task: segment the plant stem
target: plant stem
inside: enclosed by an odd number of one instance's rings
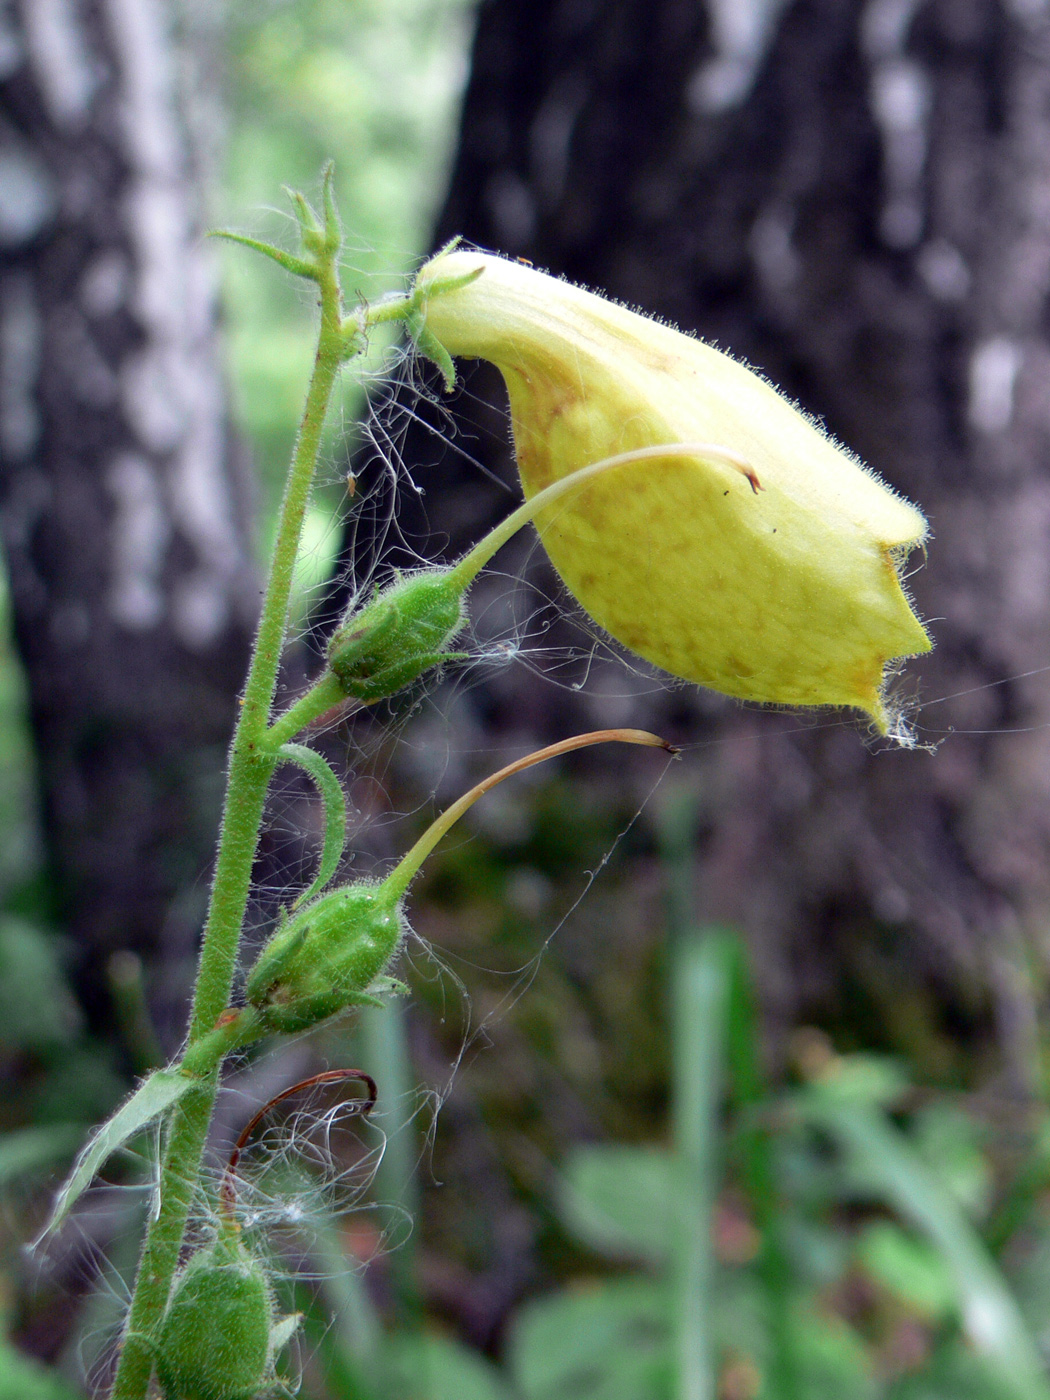
[[[340,363],[339,295],[333,272],[332,287],[322,287],[322,327],[307,402],[280,513],[276,543],[242,707],[231,754],[226,802],[210,910],[205,930],[189,1034],[190,1044],[211,1028],[228,1003],[266,792],[276,761],[276,748],[265,741],[286,629],[293,570],[315,470],[324,418]]]
[[[349,698],[335,674],[328,671],[267,728],[264,738],[267,749],[275,753],[283,743],[290,741],[312,722],[337,706],[349,704]]]
[[[145,1400],[153,1367],[151,1336],[160,1321],[169,1295],[189,1211],[192,1205],[200,1163],[218,1085],[218,1067],[209,1078],[185,1095],[173,1114],[169,1128],[164,1161],[159,1185],[160,1207],[148,1231],[139,1268],[112,1394],[113,1400]]]
[[[473,787],[436,818],[383,882],[383,889],[388,896],[401,899],[426,858],[449,830],[480,797],[508,778],[548,759],[599,743],[618,742],[661,748],[675,755],[679,751],[659,736],[642,730],[618,728],[581,734],[545,747],[507,765]]]
[[[347,357],[334,249],[318,257],[316,271],[321,293],[321,327],[313,372],[280,513],[277,536],[229,766],[227,791],[209,912],[204,934],[188,1036],[189,1053],[212,1029],[228,1005],[267,789],[276,764],[276,744],[267,741],[267,730],[286,630],[293,571],[314,476],[324,420],[341,361]],[[174,1110],[169,1124],[157,1213],[149,1228],[126,1326],[125,1341],[111,1394],[113,1400],[145,1400],[153,1364],[151,1342],[166,1306],[200,1172],[201,1159],[217,1091],[221,1059],[230,1047],[222,1036],[216,1042],[214,1067]]]

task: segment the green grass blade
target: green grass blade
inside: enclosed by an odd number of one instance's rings
[[[676,1355],[676,1400],[713,1400],[717,1390],[717,1361],[712,1337],[716,1283],[712,1225],[721,1164],[721,1124],[726,1030],[732,973],[732,952],[725,937],[709,930],[677,938],[672,965],[672,999],[675,1211],[671,1264],[674,1347]]]
[[[1050,1184],[1050,1120],[1039,1124],[1034,1142],[1021,1169],[1013,1180],[984,1227],[983,1235],[988,1248],[996,1255],[1003,1249],[1013,1235],[1030,1216],[1040,1197]]]
[[[814,1084],[794,1101],[804,1119],[825,1130],[856,1159],[864,1182],[939,1250],[950,1266],[957,1285],[963,1325],[974,1347],[993,1363],[1018,1400],[1050,1400],[1050,1389],[1039,1351],[1002,1276],[973,1227],[950,1196],[941,1187],[900,1130],[880,1109],[847,1098],[832,1081]]]
[[[419,1149],[415,1120],[417,1104],[416,1081],[409,1058],[405,1008],[399,1001],[390,1000],[381,1008],[362,1008],[356,1033],[362,1063],[377,1066],[378,1100],[371,1119],[386,1133],[385,1149],[374,1176],[373,1197],[382,1205],[391,1248],[388,1262],[397,1315],[402,1326],[410,1325],[418,1314],[420,1305],[416,1275],[416,1230],[420,1201],[416,1171]],[[406,1230],[406,1215],[411,1226]]]
[[[702,1388],[680,1390],[681,1397],[714,1393],[715,1362],[709,1340],[687,1328],[710,1327],[714,1263],[709,1232],[717,1184],[716,1141],[719,1100],[711,1098],[712,1088],[679,1079],[691,1060],[704,1063],[707,1076],[716,1073],[727,1080],[729,1101],[740,1126],[737,1134],[744,1184],[762,1241],[760,1261],[770,1352],[764,1394],[771,1400],[802,1400],[791,1325],[792,1282],[782,1239],[782,1219],[769,1134],[759,1114],[769,1095],[760,1064],[757,1023],[744,945],[738,934],[711,928],[702,935],[711,974],[720,982],[717,1042],[699,1043],[704,1034],[701,1017],[688,1014],[684,991],[675,1009],[676,1134],[693,1141],[692,1151],[709,1151],[707,1202],[695,1201],[693,1208],[707,1220],[705,1235],[694,1234],[704,1241],[707,1259],[679,1260],[682,1294],[676,1290],[680,1385]],[[666,901],[668,925],[673,944],[681,951],[697,941],[692,926],[694,872],[693,853],[697,821],[696,798],[690,792],[667,804],[661,823],[660,837],[667,877]],[[697,1324],[700,1281],[709,1291],[703,1324]],[[711,1136],[707,1147],[694,1136],[705,1113]],[[695,1295],[687,1304],[685,1290]],[[706,1368],[708,1380],[698,1379]],[[706,1107],[699,1101],[707,1093]]]
[[[769,1338],[769,1349],[765,1393],[772,1400],[801,1400],[801,1388],[791,1316],[793,1292],[791,1271],[783,1241],[783,1211],[777,1187],[772,1140],[760,1112],[768,1101],[768,1089],[761,1066],[757,1017],[744,944],[738,935],[725,934],[728,955],[733,971],[727,1035],[730,1099],[739,1127],[737,1136],[743,1182],[762,1242],[759,1260]]]

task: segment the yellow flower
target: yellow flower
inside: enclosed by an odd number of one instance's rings
[[[518,465],[526,498],[590,463],[635,449],[680,443],[717,445],[725,454],[658,456],[606,471],[536,517],[543,543],[562,579],[590,615],[618,641],[676,676],[743,699],[795,705],[849,705],[865,710],[884,733],[890,721],[882,690],[888,661],[929,650],[930,642],[901,588],[899,569],[908,551],[926,537],[925,518],[748,367],[692,337],[520,263],[457,249],[439,254],[421,269],[416,286],[419,343],[424,352],[485,358],[499,367],[508,387]]]

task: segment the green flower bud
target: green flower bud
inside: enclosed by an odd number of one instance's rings
[[[268,1028],[287,1033],[302,1031],[354,1004],[376,1004],[376,997],[369,991],[396,953],[406,929],[399,899],[382,885],[361,882],[326,893],[287,919],[265,946],[247,979],[246,1000],[260,1011]]]
[[[433,569],[403,577],[376,594],[372,601],[347,614],[329,641],[328,662],[346,694],[367,704],[397,693],[449,657],[447,646],[464,625],[463,586],[452,579],[448,570]]]
[[[890,722],[882,691],[888,661],[929,650],[931,644],[901,588],[899,568],[908,551],[926,538],[926,523],[918,510],[895,494],[763,379],[738,361],[687,335],[519,263],[455,249],[432,258],[418,274],[415,291],[425,336],[416,341],[424,353],[437,341],[447,354],[485,358],[500,368],[508,388],[518,465],[526,498],[600,459],[665,445],[669,453],[597,476],[576,494],[540,511],[535,522],[554,565],[582,606],[611,636],[673,674],[744,699],[800,705],[851,705],[866,710],[884,733]],[[714,452],[674,451],[673,444],[715,444]]]
[[[264,1268],[238,1240],[224,1237],[211,1247],[194,1254],[176,1280],[161,1328],[157,1354],[157,1371],[169,1400],[252,1400],[268,1386],[272,1371],[271,1340],[274,1311],[273,1298]]]

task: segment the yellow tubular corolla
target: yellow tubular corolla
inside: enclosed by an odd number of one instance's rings
[[[898,567],[927,534],[925,518],[751,369],[701,341],[527,266],[488,254],[456,250],[441,253],[421,268],[416,285],[426,336],[452,355],[483,358],[499,367],[508,388],[519,471],[526,498],[570,473],[613,454],[677,443],[709,442],[748,466],[746,472],[719,455],[652,457],[604,474],[536,519],[541,538],[562,579],[588,613],[618,641],[674,675],[746,700],[805,706],[846,705],[865,710],[884,733],[890,721],[882,689],[889,661],[929,650],[931,643],[902,589]]]

